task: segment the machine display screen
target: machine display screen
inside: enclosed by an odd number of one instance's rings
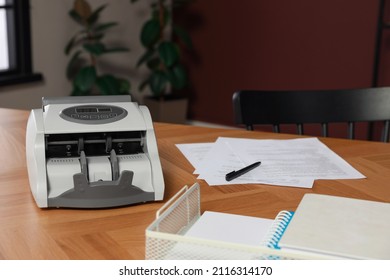
[[[79,113],[97,113],[98,111],[98,109],[96,108],[76,108],[76,112]]]
[[[108,108],[98,108],[98,111],[101,112],[111,112],[112,111],[111,108],[107,107]]]

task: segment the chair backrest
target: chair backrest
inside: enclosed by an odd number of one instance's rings
[[[322,136],[328,136],[328,124],[344,122],[348,123],[348,138],[353,139],[355,131],[355,122],[365,122],[384,121],[382,137],[382,141],[387,142],[389,135],[390,105],[390,87],[376,88],[337,90],[297,91],[271,91],[247,90],[235,92],[233,96],[233,105],[234,109],[235,123],[245,125],[248,130],[254,130],[254,125],[261,124],[272,124],[274,132],[280,132],[280,124],[297,124],[297,134],[304,134],[303,128],[303,124],[314,123],[320,123]]]

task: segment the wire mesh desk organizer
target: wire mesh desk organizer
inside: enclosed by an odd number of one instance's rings
[[[262,244],[255,246],[230,242],[187,236],[186,233],[197,221],[201,217],[200,200],[200,187],[197,182],[191,187],[185,186],[161,208],[156,212],[156,219],[146,230],[146,259],[168,259],[175,260],[193,259],[197,260],[228,259],[238,260],[275,259],[321,259],[325,257],[311,253],[299,252],[291,252],[281,249],[277,249],[269,243],[271,236],[267,236],[267,240]],[[275,232],[276,228],[281,221],[277,217],[269,231]]]

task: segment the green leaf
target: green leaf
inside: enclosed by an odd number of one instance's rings
[[[123,52],[128,52],[129,50],[129,49],[122,47],[113,48],[107,49],[103,43],[87,43],[83,45],[83,46],[86,51],[93,55],[98,56],[108,53]]]
[[[81,96],[88,95],[88,92],[81,91],[79,88],[75,87],[74,87],[71,93],[72,96]]]
[[[110,22],[108,23],[100,24],[96,26],[93,28],[93,32],[99,33],[97,32],[102,32],[110,28],[118,25],[118,23],[114,22]]]
[[[143,25],[141,32],[141,42],[143,46],[147,48],[151,48],[158,40],[160,35],[160,25],[158,20],[153,19],[148,21]]]
[[[75,53],[74,53],[69,62],[67,66],[66,73],[66,75],[69,80],[72,79],[73,76],[75,71],[75,65],[76,63],[79,59],[80,55],[82,52],[80,50]]]
[[[178,48],[173,42],[162,42],[158,47],[158,49],[159,55],[164,64],[168,67],[172,66],[179,60],[180,56]]]
[[[84,49],[88,52],[96,56],[98,56],[104,53],[105,52],[105,48],[104,44],[100,43],[87,43],[83,45]]]
[[[114,76],[110,75],[105,75],[98,78],[97,77],[96,84],[102,94],[107,95],[114,95],[119,94],[119,83],[117,79]]]
[[[70,10],[68,14],[69,14],[69,15],[75,22],[84,26],[85,25],[83,20],[81,16],[73,9],[71,10]]]
[[[105,95],[111,95],[128,94],[130,90],[130,84],[127,80],[123,79],[119,79],[111,75],[103,75],[105,76],[98,77],[96,83],[97,86],[101,93]]]
[[[174,25],[176,26],[173,26],[173,31],[174,33],[185,46],[189,49],[193,49],[193,46],[191,38],[187,32],[182,28],[178,26]]]
[[[64,52],[66,55],[70,55],[69,54],[75,43],[76,39],[78,36],[78,34],[77,34],[73,36],[67,44],[64,50]]]
[[[150,70],[154,70],[158,69],[161,63],[161,59],[157,57],[156,58],[150,59],[147,63],[147,65]]]
[[[90,90],[94,84],[96,80],[96,70],[94,66],[87,66],[82,68],[81,68],[77,74],[74,80],[74,86],[75,86],[82,91],[86,92]]]
[[[129,50],[128,48],[122,47],[115,47],[117,48],[104,49],[103,53],[107,53],[122,52],[128,52]]]
[[[141,57],[138,61],[136,65],[138,67],[152,58],[155,53],[155,50],[153,49],[148,49]]]
[[[66,46],[64,51],[66,55],[69,55],[72,49],[82,42],[84,42],[88,40],[87,38],[87,34],[84,30],[80,30],[82,31],[77,32],[70,40]],[[92,38],[90,39],[95,39],[93,38]]]
[[[88,17],[87,21],[89,25],[94,25],[97,21],[99,18],[100,14],[107,6],[107,4],[106,4],[99,6],[96,10],[92,12],[92,14]]]
[[[130,82],[124,79],[118,79],[119,83],[119,93],[122,94],[126,94],[130,93],[130,89],[131,87]]]
[[[169,80],[171,84],[174,89],[181,89],[185,87],[188,83],[188,79],[187,74],[183,66],[181,65],[177,65],[166,73],[168,74],[167,75]]]
[[[165,74],[161,71],[155,71],[157,72],[153,72],[150,78],[150,82],[149,85],[153,94],[156,96],[159,96],[163,94],[165,90],[168,80]]]

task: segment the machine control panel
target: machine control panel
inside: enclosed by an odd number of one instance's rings
[[[90,124],[104,124],[114,122],[118,120],[122,119],[127,116],[127,111],[120,107],[109,105],[80,105],[78,106],[69,107],[61,111],[60,116],[65,120],[77,123]]]

